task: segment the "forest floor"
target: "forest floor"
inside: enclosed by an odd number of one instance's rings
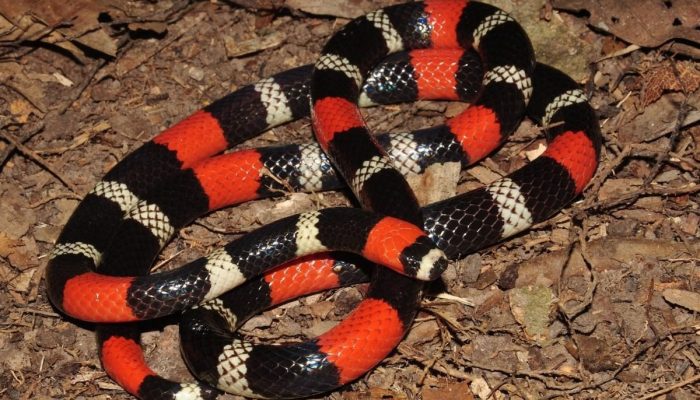
[[[670,29],[700,25],[700,17],[684,2],[636,2],[650,5],[625,11],[603,0],[577,10],[576,1],[507,1],[494,2],[524,23],[540,60],[565,70],[584,85],[600,118],[604,140],[599,171],[580,199],[544,224],[450,265],[441,282],[430,286],[410,334],[388,358],[363,378],[319,399],[523,399],[570,398],[611,399],[695,399],[700,397],[700,117],[700,52],[696,33]],[[393,2],[386,0],[359,0],[351,2],[308,2],[297,0],[170,2],[83,1],[51,3],[30,11],[25,0],[0,4],[0,282],[0,399],[128,399],[132,398],[106,376],[99,362],[92,327],[65,319],[47,302],[43,273],[50,250],[74,208],[112,166],[159,132],[225,94],[280,71],[313,62],[329,36],[352,18]],[[278,218],[312,209],[351,204],[346,193],[296,194],[248,203],[209,214],[179,232],[156,261],[171,269],[201,256],[237,236]],[[320,334],[343,318],[362,297],[366,285],[306,297],[256,316],[243,327],[244,334],[263,341],[293,341]],[[490,182],[523,166],[546,145],[540,129],[527,120],[504,146],[481,163],[461,173],[455,191],[463,192]],[[403,131],[435,125],[464,108],[463,103],[424,102],[376,107],[364,113],[374,132]],[[180,358],[175,319],[152,324],[144,336],[145,356],[154,369],[170,379],[193,380]],[[311,141],[310,121],[301,120],[263,133],[241,147]],[[668,30],[654,30],[682,40],[645,37],[646,29],[630,29],[629,20],[643,26],[664,25]],[[436,185],[428,179],[417,180],[419,193]]]

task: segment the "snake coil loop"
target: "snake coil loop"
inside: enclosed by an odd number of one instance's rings
[[[207,106],[154,138],[116,165],[83,200],[66,225],[52,253],[46,272],[49,298],[58,309],[75,318],[96,322],[101,359],[108,374],[129,392],[143,399],[215,399],[219,388],[250,397],[279,398],[303,397],[329,391],[357,379],[387,356],[410,328],[421,294],[422,280],[437,279],[449,260],[457,259],[547,219],[579,195],[596,170],[601,143],[598,121],[585,95],[567,75],[534,61],[533,49],[524,31],[506,12],[482,3],[459,0],[430,0],[387,7],[350,22],[330,39],[315,65],[296,68],[247,86]],[[341,188],[344,179],[364,209],[328,209],[292,216],[263,227],[177,270],[146,275],[156,255],[178,230],[202,214],[229,205],[278,194],[282,190],[316,191]],[[375,268],[367,297],[347,319],[322,336],[302,343],[279,345],[255,345],[232,333],[253,312],[303,294],[369,279],[364,270],[336,251],[351,252],[389,268]],[[525,115],[547,127],[548,150],[527,166],[482,188],[420,208],[403,176],[423,172],[433,164],[459,163],[463,168],[486,156],[512,133]],[[407,134],[370,136],[357,106],[411,100],[418,98],[471,100],[471,107],[444,125]],[[194,374],[209,385],[175,383],[160,377],[144,363],[138,332],[132,325],[106,324],[155,318],[184,310],[180,330],[184,358]],[[296,145],[244,150],[215,156],[273,126],[310,114],[319,145]]]

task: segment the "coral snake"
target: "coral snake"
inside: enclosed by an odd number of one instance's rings
[[[449,260],[455,260],[547,219],[579,195],[596,170],[601,143],[598,121],[582,90],[565,74],[534,61],[532,46],[522,28],[506,13],[486,4],[461,0],[432,0],[387,7],[351,21],[329,40],[316,64],[286,71],[230,94],[171,127],[118,163],[81,202],[61,233],[47,266],[46,278],[50,300],[59,310],[77,319],[96,322],[101,359],[108,374],[133,395],[145,399],[211,399],[221,393],[216,388],[249,397],[276,398],[302,397],[330,391],[363,375],[390,353],[411,326],[421,294],[422,280],[437,279]],[[266,225],[197,260],[175,270],[146,275],[153,259],[176,231],[204,213],[233,204],[290,191],[315,191],[341,188],[346,181],[362,209],[338,208],[307,212]],[[348,318],[320,337],[301,343],[277,345],[254,344],[231,332],[254,312],[303,294],[367,280],[362,258],[389,268],[374,268],[367,296]],[[524,167],[485,187],[420,208],[403,175],[422,173],[431,166],[455,164],[463,168],[485,156],[505,140],[526,114],[546,128],[548,150]],[[471,101],[471,107],[441,126],[404,134],[369,136],[356,102],[367,104],[414,100],[418,98]],[[145,364],[134,324],[109,324],[155,318],[185,310],[180,327],[183,355],[193,374],[206,383],[179,384],[160,377]],[[216,155],[276,125],[310,115],[319,145],[307,144],[243,150]]]

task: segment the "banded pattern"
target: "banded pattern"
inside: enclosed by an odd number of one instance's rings
[[[93,322],[125,322],[149,319],[165,316],[214,298],[271,268],[303,256],[332,250],[350,252],[409,276],[421,279],[432,279],[428,272],[432,267],[446,268],[444,254],[431,243],[420,229],[404,221],[352,208],[329,208],[324,210],[288,217],[262,227],[230,243],[206,257],[201,258],[172,271],[139,277],[115,277],[89,272],[75,276],[65,282],[63,311],[81,320]],[[110,301],[110,309],[105,308],[105,297]]]
[[[593,111],[587,103],[576,103],[561,108],[554,117],[555,127],[547,131],[551,148],[570,139],[572,132],[581,132],[588,140],[587,145],[577,148],[585,153],[592,151],[585,158],[560,158],[549,150],[539,159],[520,170],[483,188],[423,208],[426,231],[450,259],[456,259],[521,231],[531,225],[545,220],[580,193],[574,180],[575,175],[585,174],[589,180],[595,170],[589,162],[596,160],[600,141],[597,120]],[[248,282],[238,290],[223,295],[219,300],[226,305],[225,309],[235,313],[239,325],[257,311],[303,294],[369,279],[353,267],[350,275],[352,279],[327,278],[324,285],[310,284],[307,291],[300,287],[283,289],[283,294],[272,294],[286,281],[279,276],[301,274],[300,269],[304,270],[305,282],[316,282],[316,278],[311,271],[344,273],[349,266],[335,258],[313,258],[315,269],[304,269],[301,264],[291,264],[270,274]],[[199,377],[205,379],[221,351],[221,347],[232,340],[243,340],[234,334],[223,333],[231,328],[224,320],[231,319],[218,311],[205,311],[200,308],[186,313],[180,328],[183,344],[183,354],[193,371],[199,371]],[[555,101],[560,93],[577,86],[561,72],[538,64],[533,77],[536,83],[533,100],[527,112],[536,121],[541,121],[546,106]],[[253,373],[248,374],[248,383],[258,396],[300,396],[314,389],[318,391],[328,390],[332,385],[308,387],[301,384],[303,373],[300,366],[305,364],[297,359],[298,364],[290,363],[290,373],[298,379],[278,379],[273,383],[268,376],[252,379]],[[286,347],[265,354],[264,359],[271,364],[296,359],[286,352],[297,354],[299,347]],[[263,358],[247,363],[253,371]],[[309,352],[317,351],[307,343],[302,346]],[[207,330],[198,328],[206,324]],[[552,79],[556,84],[547,84]]]
[[[424,226],[429,236],[448,257],[454,259],[545,219],[579,194],[595,170],[600,144],[597,120],[579,89],[562,73],[539,65],[533,74],[532,50],[521,28],[500,10],[475,2],[434,0],[391,7],[352,22],[329,42],[311,80],[312,113],[321,146],[330,152],[341,174],[351,183],[363,204]],[[365,214],[356,225],[379,229],[373,235],[382,238],[393,232],[401,244],[391,243],[391,256],[372,239],[371,231],[338,235],[339,228],[324,229],[324,211],[286,220],[280,236],[255,249],[250,243],[261,238],[260,231],[239,240],[243,250],[230,248],[171,272],[153,277],[128,277],[144,273],[164,242],[178,229],[197,215],[226,205],[276,193],[280,183],[260,171],[278,170],[287,182],[297,182],[301,191],[338,184],[329,162],[308,146],[243,151],[206,159],[274,124],[309,114],[309,67],[301,67],[242,89],[214,103],[161,134],[118,164],[80,205],[62,233],[46,272],[51,301],[68,312],[93,318],[91,290],[100,298],[97,320],[124,321],[166,314],[195,304],[260,271],[261,261],[252,262],[250,256],[261,255],[273,264],[300,255],[299,246],[311,251],[342,247],[355,238],[368,238],[356,252],[391,265],[412,276],[434,279],[444,265],[440,254],[417,228],[409,225],[396,229],[395,221]],[[217,303],[208,302],[188,314],[182,329],[184,351],[189,366],[202,380],[255,397],[305,396],[329,390],[356,378],[382,359],[403,335],[413,317],[421,285],[380,268],[367,299],[347,322],[316,340],[295,346],[253,346],[232,338],[225,330],[245,319]],[[447,82],[441,90],[426,83],[437,58],[414,51],[404,67],[387,67],[411,83],[396,91],[387,79],[378,79],[385,87],[366,90],[361,98],[373,100],[404,93],[452,99],[475,94],[474,78],[484,86],[474,106],[442,127],[433,129],[441,144],[428,147],[427,130],[394,139],[378,138],[393,155],[401,147],[411,154],[396,161],[402,172],[419,171],[431,162],[423,157],[466,165],[487,154],[517,126],[529,98],[528,115],[553,126],[548,132],[549,146],[544,155],[516,173],[487,187],[419,210],[409,190],[381,149],[375,149],[352,102],[359,96],[359,86],[376,62],[386,54],[407,48],[467,48],[474,44],[476,52],[446,49],[444,67],[436,68]],[[105,370],[127,390],[144,398],[213,398],[217,393],[209,387],[177,384],[160,378],[143,363],[137,336],[129,327],[100,327],[98,333]],[[282,290],[272,277],[297,268],[289,265],[263,278],[272,303],[303,293],[304,289]],[[485,61],[482,68],[463,69],[454,62],[472,63],[476,53]],[[305,264],[321,264],[343,273],[345,264],[316,259]],[[343,283],[342,278],[319,279],[318,289]],[[373,338],[365,329],[384,330],[385,338]],[[94,269],[124,276],[107,278],[89,271]],[[358,348],[346,341],[348,336],[362,339]],[[215,276],[222,276],[227,283],[221,285]],[[291,167],[305,162],[313,167]]]
[[[216,135],[226,136],[234,141],[242,139],[241,133],[251,135],[270,120],[263,112],[268,110],[253,84],[223,98],[166,131],[122,161],[96,187],[83,201],[66,226],[52,254],[48,280],[50,288],[54,282],[67,279],[93,267],[124,275],[141,273],[157,251],[154,246],[142,245],[152,240],[147,229],[134,233],[135,226],[121,224],[123,216],[140,201],[138,196],[125,189],[132,187],[141,196],[159,196],[157,184],[167,192],[161,199],[177,199],[186,201],[170,208],[180,214],[171,217],[182,226],[188,218],[193,218],[207,211],[207,204],[182,197],[182,193],[205,191],[209,197],[208,208],[214,209],[245,200],[279,194],[284,187],[278,182],[290,183],[298,190],[325,190],[342,187],[330,164],[318,147],[306,145],[264,149],[206,160],[207,155],[218,150],[214,145],[223,147]],[[110,365],[122,363],[123,357],[102,358],[109,375],[131,392],[145,398],[180,398],[180,385],[160,378],[144,365],[138,368],[111,368]],[[308,113],[308,83],[311,66],[290,70],[271,78],[281,89],[295,118]],[[138,350],[138,337],[134,332],[110,325],[97,328],[101,348],[113,348],[112,338],[122,339]],[[111,257],[137,254],[130,260],[136,263],[128,269],[114,260],[109,267],[101,262],[103,250],[109,242],[107,233],[132,239],[116,242],[117,246],[122,245],[122,251],[113,251]],[[192,151],[184,147],[168,150],[168,144],[185,141],[188,134],[200,138],[205,150]],[[380,67],[387,71],[387,79],[394,79],[394,88],[406,87],[416,78],[392,75],[392,63]],[[447,154],[439,149],[450,144],[437,144],[436,151],[429,150],[427,132],[416,133],[416,139],[428,153],[435,153],[436,159]],[[388,93],[380,88],[372,88],[369,83],[365,88],[380,102],[389,101]],[[179,153],[182,159],[181,169],[196,165],[196,158],[202,158],[194,172],[178,173],[174,168]],[[274,180],[259,171],[261,163],[274,174]],[[240,121],[237,109],[248,113],[246,121]],[[234,176],[221,177],[221,171],[238,171]],[[393,101],[408,101],[414,97],[393,97]],[[478,74],[463,73],[462,82]],[[473,62],[462,71],[479,68]],[[228,187],[215,187],[223,182],[232,182]],[[55,302],[63,298],[63,292],[57,292]],[[102,201],[105,195],[118,201]],[[85,238],[90,244],[80,242],[75,238]],[[112,176],[128,183],[111,181]],[[172,176],[169,182],[164,176]],[[236,166],[231,169],[226,163]]]

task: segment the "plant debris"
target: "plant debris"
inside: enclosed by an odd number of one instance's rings
[[[599,171],[580,199],[548,221],[520,235],[450,265],[441,281],[429,286],[412,329],[396,351],[362,379],[317,399],[554,399],[587,398],[693,399],[700,397],[700,125],[699,8],[691,1],[497,1],[493,3],[514,13],[528,31],[539,59],[568,71],[584,85],[601,120],[604,142]],[[280,71],[314,62],[328,37],[353,17],[395,2],[387,0],[337,1],[111,1],[52,1],[20,0],[0,3],[0,280],[0,399],[131,399],[101,370],[91,326],[64,319],[48,303],[42,278],[47,254],[76,205],[112,166],[160,131],[229,92]],[[310,209],[352,204],[344,193],[297,194],[275,199],[260,200],[212,213],[183,229],[156,261],[157,269],[172,269],[272,220]],[[243,326],[243,333],[261,341],[300,340],[328,329],[349,313],[367,291],[363,285],[305,297],[260,314]],[[547,146],[538,128],[527,120],[504,146],[479,165],[461,173],[448,167],[411,180],[424,203],[475,188],[524,166]],[[443,102],[419,103],[372,108],[363,112],[373,132],[404,131],[436,125],[464,107]],[[176,318],[149,324],[143,339],[147,360],[158,373],[180,382],[193,380],[179,356]],[[312,140],[308,119],[271,130],[242,145],[247,147]]]

